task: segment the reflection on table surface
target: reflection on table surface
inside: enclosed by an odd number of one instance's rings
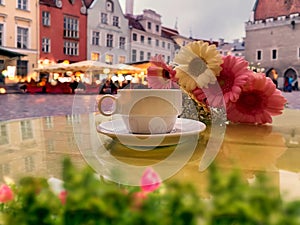
[[[205,150],[210,131],[209,126],[199,137],[193,137],[179,145],[174,146],[160,147],[153,149],[129,147],[102,134],[97,133],[96,125],[109,119],[98,114],[83,114],[81,115],[59,116],[8,121],[0,123],[0,177],[8,176],[16,180],[22,176],[27,175],[50,177],[50,176],[61,177],[61,162],[64,156],[69,156],[74,164],[80,168],[89,165],[105,177],[113,180],[118,179],[129,184],[138,178],[146,167],[151,166],[155,168],[163,178],[182,181],[193,182],[201,194],[205,196],[207,171],[199,172],[199,164]],[[238,125],[227,125],[224,141],[214,161],[225,171],[236,167],[241,168],[244,179],[250,182],[255,179],[256,173],[265,173],[282,194],[288,192],[290,198],[300,198],[300,129],[299,110],[286,109],[282,115],[275,117],[272,125],[260,126],[236,124]]]

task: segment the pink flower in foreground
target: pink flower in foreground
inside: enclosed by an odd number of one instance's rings
[[[0,191],[0,203],[5,203],[10,201],[13,200],[14,196],[13,192],[9,186],[4,184],[2,186],[1,184]]]
[[[147,168],[144,173],[141,179],[141,187],[142,191],[147,192],[152,192],[159,188],[160,184],[161,184],[161,180],[158,174],[151,168]]]
[[[263,124],[272,122],[272,116],[281,114],[285,104],[287,100],[282,96],[281,91],[278,90],[270,78],[266,77],[264,73],[253,73],[248,82],[243,88],[239,98],[236,102],[230,102],[227,108],[227,116],[230,121],[235,122],[250,123]]]
[[[61,191],[58,196],[58,197],[63,205],[66,203],[67,193],[67,191]]]
[[[147,75],[148,85],[150,88],[157,89],[164,89],[179,88],[179,87],[176,82],[177,80],[175,77],[176,72],[172,67],[167,65],[164,61],[161,55],[156,56],[151,59],[151,64],[152,64],[147,70]]]
[[[205,88],[197,90],[193,90],[194,94],[198,100],[207,98],[208,104],[212,106],[218,106],[222,103],[223,99],[226,105],[231,101],[234,102],[238,99],[241,92],[243,86],[248,80],[251,75],[252,77],[253,71],[248,69],[248,62],[242,58],[229,55],[222,57],[223,64],[221,65],[222,69],[219,76],[217,76],[217,83],[208,85],[208,88]]]

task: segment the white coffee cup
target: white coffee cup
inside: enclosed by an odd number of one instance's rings
[[[120,89],[116,96],[112,95],[105,95],[100,98],[98,105],[99,112],[104,115],[109,116],[115,114],[120,114],[127,128],[131,133],[148,134],[162,134],[171,132],[174,127],[177,117],[182,113],[182,93],[180,89]],[[105,111],[102,102],[109,97],[113,102],[113,111]]]

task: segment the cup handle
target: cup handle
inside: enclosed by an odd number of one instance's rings
[[[116,108],[115,106],[113,111],[104,111],[102,107],[102,103],[104,99],[109,98],[113,100],[113,104],[117,104],[116,103],[117,98],[115,96],[111,95],[105,95],[101,97],[98,103],[98,109],[101,114],[106,116],[110,116],[115,113],[116,109]]]

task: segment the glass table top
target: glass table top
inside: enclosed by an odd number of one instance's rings
[[[95,113],[64,116],[56,116],[15,120],[0,122],[1,133],[0,140],[0,178],[2,183],[4,175],[16,180],[25,175],[42,176],[47,178],[52,176],[60,178],[62,169],[62,159],[66,156],[70,157],[75,166],[80,167],[90,166],[98,173],[106,178],[119,183],[137,185],[144,168],[153,167],[160,175],[163,180],[178,180],[194,183],[201,195],[206,195],[205,189],[207,185],[208,170],[200,170],[200,164],[203,156],[207,150],[208,142],[213,141],[215,137],[210,135],[211,127],[207,126],[206,130],[197,135],[191,135],[177,145],[152,147],[126,146],[122,144],[122,140],[114,139],[104,134],[98,133],[96,128],[101,123],[111,119]],[[300,129],[299,110],[286,109],[282,115],[273,118],[273,124],[261,126],[237,124],[227,124],[221,144],[212,160],[216,164],[225,171],[236,167],[240,168],[244,179],[251,183],[257,173],[265,173],[281,193],[288,193],[287,198],[300,198]]]

